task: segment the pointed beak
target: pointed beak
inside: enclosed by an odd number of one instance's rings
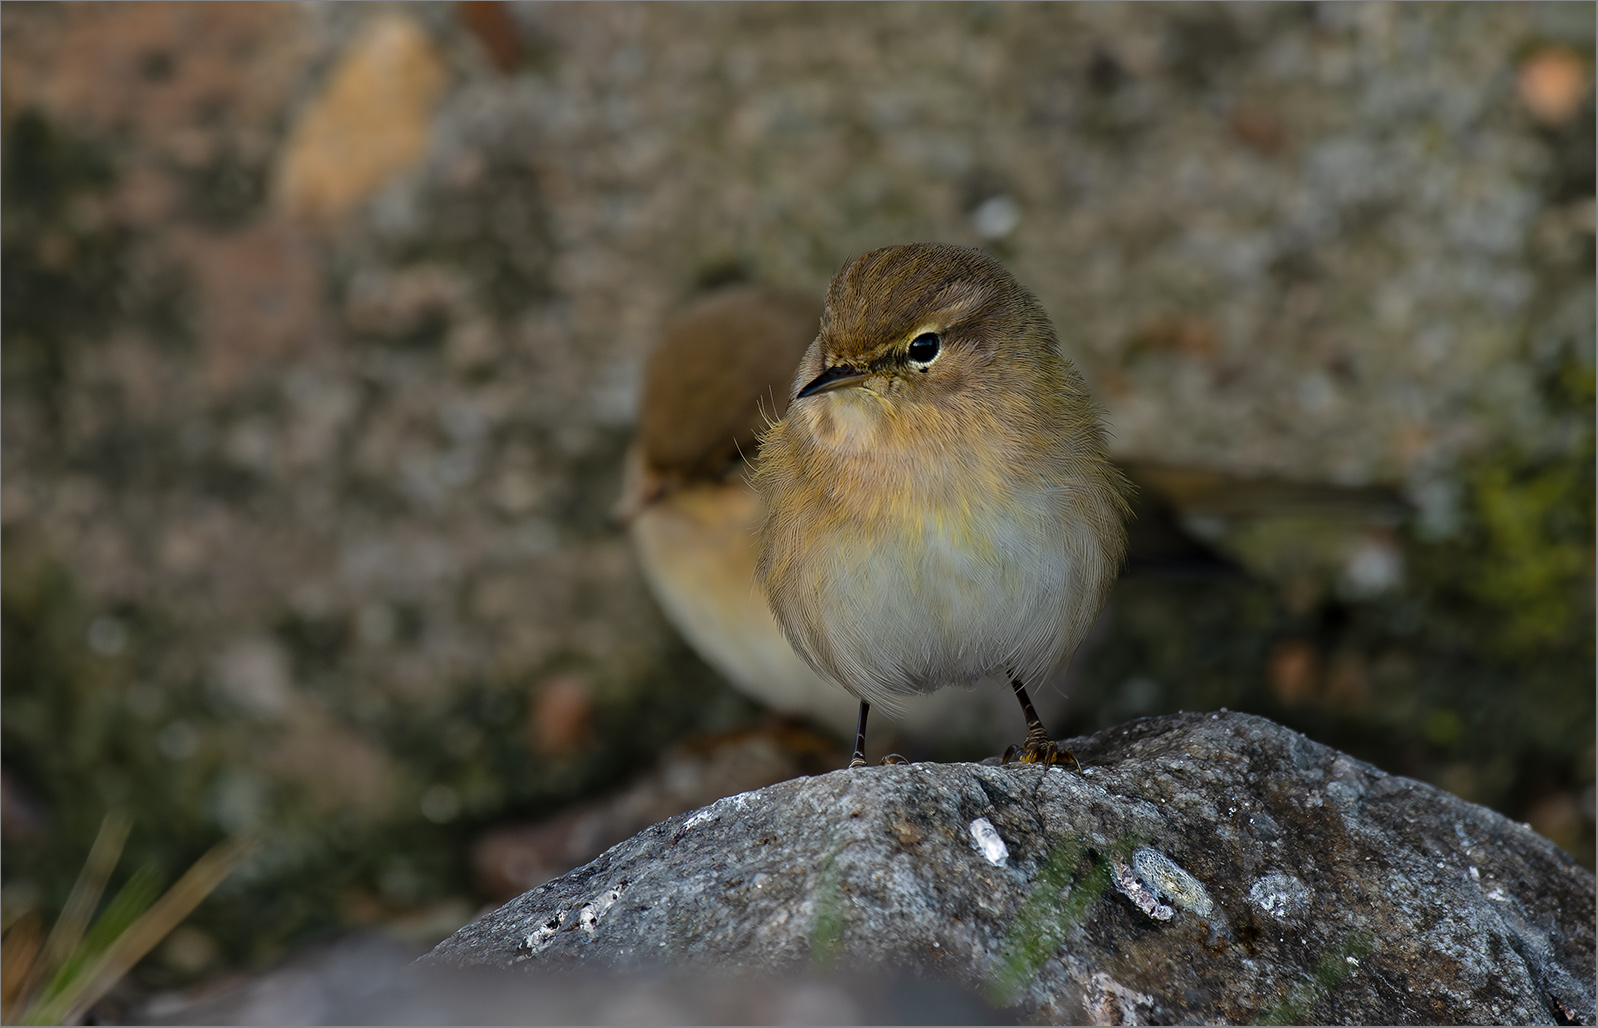
[[[796,399],[855,385],[864,381],[870,376],[864,371],[851,365],[844,364],[831,367],[824,371],[797,393]]]
[[[608,515],[609,528],[620,530],[628,528],[634,519],[655,503],[663,499],[675,490],[680,483],[676,477],[662,473],[649,467],[639,443],[635,441],[624,459],[623,481],[620,498]]]

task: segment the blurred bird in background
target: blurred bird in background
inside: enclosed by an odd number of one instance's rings
[[[762,286],[734,286],[707,296],[670,323],[644,369],[638,433],[626,459],[623,495],[615,515],[627,525],[648,582],[669,619],[704,658],[738,688],[778,712],[807,716],[836,729],[853,717],[853,703],[811,673],[787,645],[754,585],[756,495],[745,480],[766,418],[780,416],[787,403],[787,382],[817,328],[817,305],[807,297]]]

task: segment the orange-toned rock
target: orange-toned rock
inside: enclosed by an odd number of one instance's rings
[[[1587,69],[1579,54],[1565,46],[1549,46],[1537,50],[1521,64],[1517,76],[1517,91],[1521,101],[1535,119],[1548,124],[1562,124],[1576,114],[1588,85]]]
[[[529,741],[535,752],[550,755],[571,754],[592,739],[593,701],[586,683],[576,675],[558,674],[546,679],[538,686],[528,727]]]
[[[194,130],[207,135],[258,135],[266,133],[303,76],[311,47],[305,10],[295,5],[267,3],[212,4],[153,2],[127,5],[47,5],[6,11],[4,64],[0,85],[6,119],[29,107],[88,134],[123,132],[140,147],[172,158],[171,149],[195,149]]]
[[[322,93],[308,106],[293,129],[279,167],[276,200],[292,215],[330,219],[344,213],[422,156],[427,144],[433,111],[446,86],[449,75],[435,46],[415,20],[403,14],[388,14],[375,19],[353,43],[332,72]]]

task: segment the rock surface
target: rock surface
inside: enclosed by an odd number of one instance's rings
[[[1428,785],[1386,773],[1262,718],[1223,712],[1145,719],[1070,742],[1086,771],[929,763],[844,770],[743,793],[661,823],[458,931],[423,960],[430,967],[518,967],[533,972],[693,967],[747,974],[794,975],[821,968],[915,974],[976,989],[1023,1019],[1072,1023],[1278,1022],[1345,1023],[1594,1023],[1594,876],[1529,828]]]

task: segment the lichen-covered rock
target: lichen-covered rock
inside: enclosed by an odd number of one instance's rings
[[[730,797],[658,825],[460,930],[425,959],[430,966],[519,967],[535,972],[687,966],[787,976],[814,967],[894,970],[974,987],[1027,1019],[1072,1022],[1593,1023],[1595,878],[1558,848],[1520,824],[1423,783],[1391,775],[1258,717],[1224,712],[1146,719],[1071,742],[1085,771],[962,764],[919,764],[843,770]]]

